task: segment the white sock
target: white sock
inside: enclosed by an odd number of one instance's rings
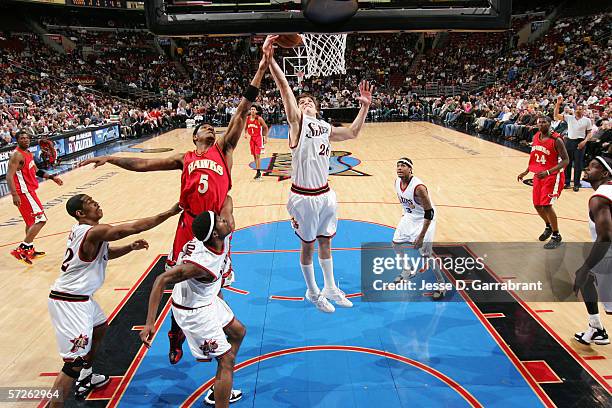
[[[319,263],[322,269],[324,277],[324,288],[331,289],[337,288],[334,280],[333,263],[333,258],[324,259],[318,258]]]
[[[314,271],[314,265],[312,264],[307,265],[301,264],[300,265],[304,278],[306,284],[309,292],[313,294],[319,294],[320,290],[316,282]]]
[[[594,315],[589,315],[589,325],[592,327],[599,329],[603,329],[603,326],[600,319],[599,314],[592,314]]]
[[[92,374],[92,367],[88,367],[90,368],[82,368],[79,376],[78,381],[81,381],[88,376]]]

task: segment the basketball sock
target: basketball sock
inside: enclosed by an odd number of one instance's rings
[[[34,246],[33,245],[32,243],[22,242],[20,245],[21,248],[26,249],[30,249]]]
[[[180,331],[182,331],[181,330],[176,321],[172,313],[171,314],[171,332],[176,333]]]
[[[546,224],[545,228],[548,229],[552,229],[552,227],[550,223],[546,223]]]
[[[560,235],[559,231],[553,231],[552,236],[553,237],[557,238],[561,236]]]
[[[318,258],[321,267],[323,271],[324,279],[324,288],[328,288],[332,289],[336,287],[334,279],[333,264],[333,258],[324,259]]]
[[[596,314],[590,314],[589,317],[589,325],[592,327],[599,329],[603,329],[603,325],[602,324],[598,313]]]
[[[319,294],[320,290],[316,282],[314,272],[314,264],[305,265],[300,263],[300,267],[302,271],[304,278],[306,284],[309,292],[313,294]]]

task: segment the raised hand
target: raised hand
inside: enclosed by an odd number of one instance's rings
[[[359,87],[360,95],[357,99],[362,105],[370,105],[372,101],[372,94],[375,88],[373,85],[371,85],[369,81],[360,81]]]
[[[268,35],[266,38],[262,47],[262,50],[265,58],[269,60],[273,58],[274,52],[274,44],[278,38],[280,36],[276,35]]]
[[[105,164],[110,158],[109,156],[101,156],[99,157],[91,158],[83,161],[79,163],[79,167],[82,167],[92,163],[94,163],[94,168],[100,167],[101,166]]]
[[[130,248],[133,250],[137,250],[146,249],[148,250],[149,246],[148,242],[146,240],[140,239],[135,241],[130,244]]]

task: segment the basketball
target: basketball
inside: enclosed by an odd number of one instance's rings
[[[302,45],[302,37],[298,34],[289,34],[285,35],[280,35],[276,41],[276,44],[283,48],[294,48],[299,46]]]

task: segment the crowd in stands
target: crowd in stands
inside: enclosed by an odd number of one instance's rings
[[[600,135],[602,149],[608,142],[611,107],[608,75],[611,57],[610,36],[612,25],[609,15],[603,15],[559,19],[545,35],[533,43],[515,46],[515,32],[534,19],[528,15],[514,19],[511,31],[499,33],[450,33],[432,49],[430,42],[423,53],[416,52],[419,34],[350,34],[346,52],[347,72],[343,75],[299,81],[294,75],[288,79],[296,91],[306,91],[318,95],[323,109],[355,107],[356,86],[362,77],[374,81],[378,88],[368,120],[437,120],[446,125],[491,135],[526,146],[535,132],[535,120],[540,115],[550,115],[557,94],[566,96],[565,109],[572,110],[578,105],[587,105],[587,113],[595,124],[594,135]],[[41,21],[49,32],[62,35],[72,43],[65,55],[54,51],[33,34],[4,35],[0,45],[0,145],[13,142],[11,136],[18,128],[27,128],[35,134],[50,134],[119,120],[126,135],[135,137],[184,124],[186,120],[205,120],[217,125],[226,124],[258,63],[262,39],[221,37],[176,40],[176,54],[160,52],[153,36],[143,30],[140,23],[114,30],[115,23],[108,21],[103,31],[73,27],[74,22],[56,15]],[[264,80],[258,106],[271,123],[282,121],[282,101],[271,80]],[[153,102],[134,97],[123,99],[111,94],[111,84],[116,82],[153,93]],[[431,83],[453,87],[451,95],[422,94],[422,90]],[[476,90],[461,88],[486,77],[495,81]],[[77,84],[75,77],[94,78],[93,90]],[[550,1],[540,11],[548,14],[556,2]],[[290,55],[292,50],[278,50],[277,59]],[[564,123],[555,123],[555,129],[563,133]]]

